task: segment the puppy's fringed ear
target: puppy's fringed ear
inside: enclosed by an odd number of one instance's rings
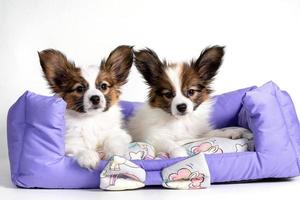
[[[202,80],[208,83],[212,80],[217,73],[218,70],[222,62],[222,59],[224,55],[224,47],[220,46],[212,46],[212,47],[204,49],[199,57],[196,61],[197,62],[192,62],[192,66],[199,74]]]
[[[134,52],[135,56],[135,64],[139,72],[142,74],[148,85],[152,86],[155,85],[160,76],[162,75],[164,66],[163,64],[158,57],[156,53],[152,50],[148,48],[142,50]]]
[[[116,81],[118,85],[122,85],[126,83],[127,82],[127,78],[129,74],[133,61],[133,51],[131,46],[130,46],[123,45],[119,46],[111,52],[107,60],[102,60],[100,68],[104,71],[112,75],[114,81],[115,80]]]
[[[67,82],[69,78],[76,70],[74,63],[71,62],[67,60],[66,56],[64,54],[57,50],[51,49],[47,49],[37,53],[39,54],[40,64],[43,70],[45,77],[53,91],[57,93],[61,92],[62,89]]]

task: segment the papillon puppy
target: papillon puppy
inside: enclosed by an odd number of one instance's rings
[[[100,161],[101,157],[107,159],[113,155],[123,155],[126,151],[131,140],[131,136],[123,129],[121,109],[118,104],[121,86],[126,83],[133,61],[133,52],[132,47],[126,46],[120,46],[111,52],[107,60],[103,59],[100,66],[95,66],[77,67],[74,62],[69,61],[64,54],[59,51],[53,49],[49,49],[39,52],[40,63],[46,79],[53,92],[65,100],[67,108],[65,115],[66,126],[65,143],[65,151],[66,155],[74,157],[78,162],[80,166],[91,169],[95,169]]]
[[[154,146],[157,152],[164,152],[168,153],[170,157],[182,157],[187,156],[186,150],[177,143],[177,141],[202,137],[223,137],[235,139],[242,137],[241,131],[222,131],[214,130],[209,121],[213,103],[210,97],[211,89],[210,85],[218,70],[221,64],[224,53],[224,47],[218,46],[212,46],[203,50],[198,59],[190,62],[176,63],[169,63],[165,61],[161,61],[155,52],[149,48],[134,52],[135,56],[135,64],[138,70],[143,76],[149,87],[148,102],[138,110],[128,123],[129,132],[132,136],[134,141],[146,142]]]

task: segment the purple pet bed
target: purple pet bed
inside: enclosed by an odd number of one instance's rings
[[[298,176],[300,172],[300,129],[294,106],[290,97],[286,92],[281,91],[274,83],[270,82],[261,87],[253,87],[223,94],[215,97],[215,105],[211,120],[212,124],[217,128],[232,126],[241,126],[250,129],[254,134],[256,152],[250,152],[215,154],[205,155],[209,167],[212,183],[233,181],[252,180],[267,178],[281,178]],[[106,165],[106,161],[102,161],[99,167],[94,171],[90,171],[79,166],[76,161],[64,155],[64,138],[65,126],[64,115],[66,104],[61,98],[41,96],[30,92],[25,92],[9,110],[7,131],[8,137],[8,144],[12,181],[16,186],[28,188],[99,188],[99,174]],[[176,158],[165,160],[138,160],[132,161],[147,171],[146,185],[162,185],[161,170],[166,167],[185,158]],[[139,103],[121,102],[124,115],[127,119],[132,113]]]

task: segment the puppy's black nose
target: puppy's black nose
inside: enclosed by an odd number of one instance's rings
[[[184,103],[180,104],[179,103],[176,107],[177,109],[180,113],[184,113],[186,111],[187,107],[188,106]]]
[[[91,101],[93,105],[98,105],[100,101],[100,97],[98,95],[94,95],[90,97],[90,101]]]

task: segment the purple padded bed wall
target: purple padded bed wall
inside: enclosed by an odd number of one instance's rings
[[[231,126],[240,126],[250,128],[254,134],[255,140],[256,152],[231,153],[206,155],[208,165],[213,183],[220,182],[262,179],[271,177],[275,178],[299,176],[300,170],[300,133],[299,122],[290,96],[285,92],[280,90],[272,81],[258,88],[253,87],[223,94],[215,97],[215,105],[211,120],[216,128]],[[99,167],[94,171],[89,171],[81,167],[72,159],[64,155],[64,133],[65,129],[64,116],[66,104],[61,98],[41,96],[30,92],[25,92],[9,110],[7,132],[12,182],[19,187],[31,188],[35,187],[42,188],[99,188],[99,173],[104,167],[107,161],[102,161]],[[178,158],[166,160],[139,160],[133,161],[147,171],[146,185],[161,185],[162,181],[161,174],[162,169],[185,158]],[[121,102],[125,117],[129,117],[139,103]]]

